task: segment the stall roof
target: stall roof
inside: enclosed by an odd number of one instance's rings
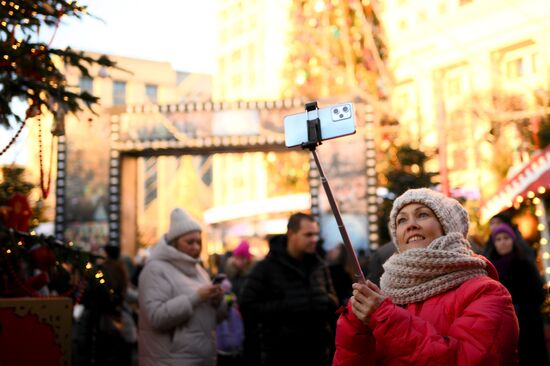
[[[500,212],[513,206],[515,200],[521,201],[526,198],[534,198],[535,195],[545,193],[550,187],[550,146],[533,156],[525,166],[503,184],[495,195],[486,201],[481,208],[480,219],[482,223],[488,222],[491,217]]]

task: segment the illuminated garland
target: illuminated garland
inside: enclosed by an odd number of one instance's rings
[[[98,285],[110,287],[104,278],[102,271],[97,269],[95,265],[96,261],[103,257],[78,249],[73,242],[64,243],[51,236],[37,235],[33,232],[30,233],[22,232],[0,225],[0,272],[12,279],[10,283],[27,296],[36,297],[72,297],[75,303],[79,303],[88,285],[92,281],[96,281]],[[56,267],[60,267],[65,263],[73,265],[73,273],[78,272],[82,277],[77,284],[71,284],[67,290],[61,293],[54,295],[43,295],[29,285],[26,279],[21,276],[16,269],[17,263],[24,261],[29,264],[32,264],[31,251],[37,248],[45,247],[52,250],[54,255]],[[1,295],[0,296],[10,296],[9,292]]]
[[[75,1],[56,0],[36,1],[10,0],[0,0],[0,78],[5,81],[0,92],[0,125],[9,126],[12,118],[22,123],[21,117],[12,110],[11,101],[15,98],[19,98],[27,102],[27,118],[30,110],[34,111],[32,117],[48,111],[58,117],[69,111],[75,113],[82,110],[81,102],[90,107],[99,99],[68,84],[63,69],[56,60],[60,60],[67,66],[78,68],[83,75],[91,77],[88,71],[88,67],[96,65],[107,67],[114,67],[114,63],[105,56],[95,57],[88,56],[83,52],[75,51],[68,47],[64,49],[50,48],[61,19],[65,17],[73,17],[80,18],[87,13],[86,8]],[[54,28],[54,32],[47,44],[38,39],[42,25]]]
[[[374,101],[387,96],[392,82],[384,61],[387,56],[387,47],[381,26],[372,1],[352,0],[348,1],[334,0],[303,0],[293,3],[290,13],[293,27],[288,38],[289,53],[285,71],[286,93],[283,97],[304,96],[317,98],[322,97],[355,94]]]

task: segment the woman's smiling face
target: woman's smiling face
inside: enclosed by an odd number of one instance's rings
[[[396,238],[400,253],[413,248],[425,248],[434,240],[439,237],[444,235],[443,229],[438,219],[430,208],[420,203],[411,203],[401,208],[396,217]]]

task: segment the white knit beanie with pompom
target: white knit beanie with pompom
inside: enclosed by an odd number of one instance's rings
[[[422,204],[430,208],[434,213],[441,225],[445,234],[456,232],[462,234],[464,238],[467,238],[469,227],[469,219],[467,211],[463,207],[457,200],[448,197],[434,190],[426,188],[421,188],[417,189],[410,189],[394,200],[389,220],[389,230],[394,244],[398,247],[396,239],[396,218],[400,210],[405,206],[412,203],[417,203]]]
[[[180,236],[194,231],[202,231],[201,227],[198,222],[193,219],[187,212],[180,208],[176,208],[171,212],[170,219],[170,226],[168,231],[166,234],[166,240],[168,244]]]

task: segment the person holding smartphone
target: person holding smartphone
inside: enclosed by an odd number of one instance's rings
[[[473,253],[467,240],[469,224],[468,214],[459,202],[431,189],[422,188],[408,190],[394,201],[389,220],[389,227],[392,240],[397,245],[397,252],[386,261],[379,287],[370,281],[353,284],[353,294],[346,310],[338,319],[336,337],[336,352],[332,366],[374,365],[516,365],[518,361],[517,345],[519,328],[510,293],[498,280],[497,272],[488,259]]]
[[[202,246],[200,225],[184,210],[176,208],[171,213],[169,230],[160,239],[154,248],[139,278],[139,338],[138,343],[139,362],[140,366],[165,365],[215,366],[217,357],[215,331],[216,324],[226,316],[226,309],[223,300],[223,291],[219,283],[213,285],[208,274],[200,264],[200,254]]]

